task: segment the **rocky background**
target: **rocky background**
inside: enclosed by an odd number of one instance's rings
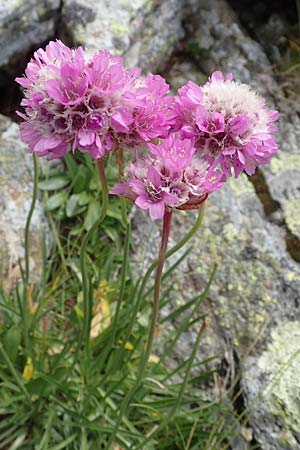
[[[187,301],[203,289],[214,263],[218,262],[219,266],[209,297],[203,306],[213,320],[203,342],[199,357],[216,354],[215,393],[231,403],[238,416],[246,407],[249,413],[249,421],[233,424],[236,436],[231,443],[232,450],[254,449],[267,450],[300,450],[300,125],[300,73],[292,59],[299,51],[299,25],[295,0],[284,1],[189,0],[8,0],[0,2],[0,167],[0,270],[6,287],[10,288],[18,275],[18,260],[23,257],[23,230],[29,206],[32,187],[32,162],[20,140],[14,112],[21,95],[13,79],[22,73],[33,51],[57,36],[70,45],[83,44],[92,50],[104,48],[123,55],[128,66],[139,65],[146,72],[161,72],[175,89],[189,79],[202,83],[210,72],[216,69],[233,72],[234,77],[257,88],[281,113],[278,156],[251,178],[244,176],[229,182],[224,190],[213,194],[207,203],[204,225],[193,241],[193,249],[175,276],[176,302]],[[137,211],[135,218],[136,265],[153,257],[153,247],[145,244],[152,235],[154,242],[159,233],[159,224],[149,222]],[[49,227],[43,205],[39,202],[35,212],[31,234],[35,244],[32,263],[40,267],[42,234],[49,235]],[[178,212],[175,217],[172,239],[176,242],[193,223],[193,213]],[[190,350],[196,334],[191,329],[178,344],[176,358]]]

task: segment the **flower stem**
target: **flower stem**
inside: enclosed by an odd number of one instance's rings
[[[128,341],[131,335],[132,331],[140,306],[142,300],[144,296],[144,292],[148,283],[150,277],[153,271],[156,267],[158,263],[158,260],[155,260],[149,267],[143,279],[137,294],[137,301],[136,299],[134,310],[131,316],[130,321],[128,325],[124,342]],[[204,203],[202,203],[199,208],[197,218],[195,223],[189,232],[175,245],[171,249],[167,251],[165,256],[165,260],[167,259],[183,247],[193,236],[198,230],[201,226],[204,214]],[[112,367],[118,364],[123,356],[124,352],[124,348],[122,345],[114,357],[112,364]]]
[[[165,259],[167,259],[170,257],[183,247],[193,236],[197,232],[201,225],[204,217],[204,213],[205,201],[200,206],[198,211],[198,215],[195,223],[189,232],[176,244],[172,248],[166,252]],[[137,303],[141,301],[147,284],[152,272],[156,267],[158,263],[158,260],[155,260],[149,267],[144,277],[138,294],[138,298]]]
[[[29,253],[30,230],[30,226],[32,217],[35,207],[37,199],[38,191],[38,158],[35,152],[33,152],[34,175],[33,186],[33,191],[32,200],[29,212],[27,218],[25,228],[25,281],[27,286],[28,286],[30,275],[30,267],[29,258],[30,252]]]
[[[100,216],[87,232],[82,242],[80,253],[80,266],[82,278],[83,297],[84,319],[83,336],[87,353],[88,354],[89,350],[90,330],[92,313],[93,303],[93,297],[89,279],[88,274],[86,261],[87,245],[93,234],[99,225],[104,219],[108,208],[109,197],[108,196],[108,190],[104,167],[102,159],[98,159],[97,163],[99,175],[102,186],[102,206]]]
[[[131,225],[129,221],[126,226],[126,231],[124,247],[124,253],[122,266],[121,277],[121,282],[117,304],[114,320],[113,326],[112,337],[112,345],[115,344],[117,328],[121,307],[124,298],[126,282],[126,278],[127,274],[129,257],[130,239],[131,235]]]
[[[155,310],[152,319],[152,326],[150,326],[150,331],[146,351],[140,365],[136,383],[134,385],[127,393],[121,405],[118,417],[108,443],[107,448],[109,450],[114,442],[120,425],[123,419],[123,416],[127,408],[129,403],[140,386],[142,379],[143,373],[146,367],[146,363],[151,350],[152,343],[155,331],[156,321],[155,317],[156,309]],[[135,308],[131,318],[131,320],[127,330],[127,334],[125,338],[125,342],[129,339],[135,319],[138,313],[145,289],[152,272],[160,262],[161,251],[159,257],[159,258],[150,265],[144,277],[138,293]],[[164,255],[163,261],[171,256],[188,242],[198,230],[201,226],[204,214],[204,201],[199,207],[197,219],[194,225],[188,233],[175,245],[168,251]],[[158,279],[159,271],[156,276],[157,282],[158,284]],[[159,286],[156,290],[159,296]],[[121,347],[119,351],[123,352],[123,347]],[[159,279],[159,285],[160,283],[161,273]],[[161,270],[162,272],[163,265],[162,264]],[[116,358],[119,358],[118,353]],[[155,305],[155,307],[159,305]],[[161,247],[162,249],[162,242]]]
[[[157,267],[155,280],[153,304],[152,317],[150,325],[150,329],[148,339],[146,346],[145,354],[141,360],[141,364],[139,369],[138,378],[141,381],[149,358],[155,334],[159,310],[160,291],[161,279],[163,269],[165,260],[166,252],[167,245],[171,227],[172,209],[166,209],[163,220],[163,226],[161,242],[157,263]]]
[[[119,182],[122,183],[124,182],[124,153],[122,148],[118,146],[117,150],[118,160],[118,168]],[[121,206],[121,210],[122,222],[125,227],[128,223],[127,213],[126,208],[126,198],[122,197],[120,197]]]
[[[140,450],[144,449],[149,440],[154,438],[154,436],[158,434],[172,419],[178,408],[182,400],[189,378],[190,374],[196,355],[198,349],[204,332],[205,332],[211,320],[207,317],[205,317],[202,324],[198,331],[196,340],[193,346],[191,354],[188,361],[183,381],[180,388],[177,398],[173,407],[166,417],[161,421],[159,426],[151,433],[147,436],[145,440],[138,444],[135,450]]]
[[[126,199],[120,196],[121,209],[122,221],[123,225],[126,229],[124,249],[124,254],[121,275],[121,284],[118,298],[116,311],[114,319],[112,335],[112,345],[116,344],[115,343],[117,327],[121,305],[123,301],[125,292],[126,277],[127,273],[128,266],[129,252],[131,232],[131,225],[127,218]],[[118,169],[119,181],[121,184],[124,180],[124,155],[122,147],[117,147],[118,165]]]
[[[35,152],[33,152],[33,164],[34,170],[33,187],[33,191],[31,204],[26,221],[25,230],[25,276],[24,280],[25,284],[23,295],[22,316],[24,343],[27,353],[29,352],[29,320],[28,299],[30,276],[30,229],[31,221],[34,211],[37,199],[38,193],[38,158]]]
[[[157,269],[156,273],[154,294],[152,318],[151,321],[149,334],[145,352],[141,359],[136,383],[133,387],[127,394],[122,404],[116,424],[109,441],[107,448],[110,449],[115,440],[116,435],[124,414],[129,402],[141,383],[143,376],[149,357],[154,339],[158,315],[159,309],[160,288],[160,284],[165,258],[167,245],[171,226],[172,210],[166,210],[163,219],[163,227],[161,243],[157,263]]]

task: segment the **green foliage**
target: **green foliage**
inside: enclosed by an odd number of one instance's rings
[[[89,230],[96,220],[100,211],[101,185],[96,167],[91,160],[88,154],[83,154],[78,151],[75,155],[67,154],[64,160],[64,166],[59,169],[55,167],[49,170],[45,178],[39,182],[39,189],[45,193],[45,202],[47,210],[53,215],[54,220],[61,222],[72,223],[73,227],[72,232],[72,236],[82,232],[82,228]],[[121,233],[117,223],[121,223],[121,211],[119,199],[113,196],[110,201],[110,208],[105,223],[104,229],[110,239],[116,240]],[[107,170],[107,175],[109,187],[111,187],[117,178],[117,168],[110,164]],[[70,219],[76,219],[75,224]]]
[[[117,329],[117,344],[112,347],[112,325],[105,329],[91,342],[91,354],[87,362],[82,348],[78,349],[78,337],[82,330],[82,306],[80,298],[76,298],[78,283],[73,278],[74,285],[63,291],[62,284],[65,280],[58,279],[58,275],[50,282],[42,297],[36,288],[30,295],[28,329],[29,342],[26,349],[24,335],[24,311],[17,299],[23,295],[20,285],[15,295],[10,296],[2,293],[0,299],[0,307],[2,319],[0,357],[0,377],[1,383],[0,406],[0,448],[4,449],[8,444],[23,449],[105,449],[117,417],[117,412],[124,397],[136,381],[135,377],[147,334],[147,327],[141,319],[135,321],[126,347],[124,340],[134,309],[137,293],[130,277],[126,283],[126,292]],[[206,361],[199,362],[191,361],[189,355],[176,371],[169,369],[163,362],[164,352],[160,358],[150,363],[142,383],[126,412],[116,438],[121,448],[128,449],[134,444],[137,448],[150,449],[158,448],[163,449],[204,448],[213,427],[224,412],[220,404],[205,400],[199,384],[195,379],[189,378],[180,406],[173,412],[172,421],[169,416],[176,404],[188,363],[197,370],[198,374],[205,378],[207,372],[205,368]],[[110,310],[114,310],[117,290],[112,288],[108,294]],[[186,311],[179,307],[171,316],[179,321],[183,313],[189,313],[192,309],[192,303]],[[137,314],[141,317],[149,315],[150,304],[145,301]],[[178,332],[174,331],[168,335],[166,349],[171,345]],[[99,292],[94,291],[94,302],[99,301]],[[187,327],[194,317],[188,316]],[[25,369],[28,365],[32,368],[26,373]],[[64,315],[60,310],[63,303]],[[143,444],[149,435],[148,443]],[[189,439],[192,443],[187,447]]]
[[[99,216],[101,193],[97,173],[91,160],[85,155],[76,155],[76,160],[69,156],[65,160],[65,171],[54,169],[39,184],[43,191],[56,244],[48,261],[45,252],[41,282],[35,286],[28,284],[25,275],[12,295],[0,291],[0,449],[45,450],[96,450],[107,449],[109,440],[116,425],[119,411],[124,399],[137,383],[138,368],[147,338],[153,286],[148,275],[145,292],[141,291],[142,280],[136,282],[127,268],[121,249],[129,247],[128,225],[125,233],[118,199],[111,198],[107,216],[88,244],[87,251],[88,271],[92,287],[93,313],[89,351],[83,346],[84,310],[79,252],[83,236]],[[199,306],[208,293],[208,287],[202,294],[173,310],[162,322],[162,327],[175,321],[181,325],[160,338],[158,359],[156,347],[143,377],[125,411],[112,449],[175,450],[220,449],[225,441],[224,418],[231,413],[222,403],[210,400],[205,392],[205,383],[212,376],[207,366],[208,360],[196,361],[195,357],[201,338],[200,333],[189,355],[174,369],[167,363],[175,344],[183,333],[195,323],[200,327],[204,319],[199,312]],[[167,304],[173,294],[170,276],[184,257],[184,255],[165,272],[162,305]],[[108,175],[109,185],[115,181],[116,173],[112,168]]]

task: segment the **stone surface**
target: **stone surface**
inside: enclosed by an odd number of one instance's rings
[[[42,43],[54,36],[56,23],[60,4],[60,0],[9,0],[0,2],[0,66],[4,66],[10,63],[15,67],[15,61],[11,61],[22,54],[26,55],[29,49]]]
[[[33,166],[32,157],[27,154],[27,146],[20,141],[18,126],[9,119],[0,115],[0,146],[1,150],[0,159],[0,186],[1,190],[0,205],[0,240],[1,244],[0,249],[0,276],[1,282],[3,281],[5,289],[11,290],[17,280],[20,276],[18,261],[24,262],[24,231],[27,215],[30,207],[33,187]],[[38,200],[36,206],[32,219],[30,235],[30,251],[31,281],[36,281],[40,274],[42,255],[42,236],[45,235],[48,246],[50,241],[50,235],[49,228],[41,201]]]
[[[208,74],[217,69],[233,73],[235,78],[250,84],[255,88],[280,110],[281,116],[278,138],[280,150],[270,165],[263,166],[259,176],[253,179],[254,185],[244,176],[238,180],[231,180],[226,189],[210,196],[207,207],[207,214],[202,231],[194,238],[193,249],[186,266],[193,276],[177,277],[175,282],[180,284],[183,295],[189,297],[187,286],[193,286],[194,291],[202,289],[208,276],[208,269],[216,258],[222,259],[209,296],[214,332],[218,336],[219,348],[224,349],[221,355],[235,371],[240,370],[241,384],[245,390],[244,401],[251,411],[249,422],[253,430],[254,438],[263,450],[277,450],[300,449],[299,424],[300,405],[295,397],[299,398],[299,383],[294,365],[299,365],[299,358],[289,367],[284,365],[287,358],[300,351],[299,331],[300,272],[298,254],[295,249],[299,244],[299,203],[300,193],[299,102],[286,98],[262,47],[247,34],[240,24],[235,13],[225,1],[214,0],[210,2],[190,0],[186,22],[186,27],[189,37],[185,45],[192,52],[193,66],[187,57],[175,64],[170,73],[170,80],[175,86],[184,79],[202,80],[204,73]],[[191,218],[178,215],[177,236],[186,229]],[[269,401],[264,402],[259,394],[267,394],[269,385],[273,386]],[[208,348],[217,349],[214,336],[212,342],[208,340]],[[235,355],[231,363],[229,357]]]
[[[268,405],[262,410],[259,392],[264,389],[263,376],[273,380],[278,374],[276,366],[270,366],[268,374],[260,375],[261,379],[255,369],[261,354],[267,347],[275,328],[295,322],[294,331],[297,327],[299,315],[300,268],[285,249],[285,229],[265,220],[263,208],[250,181],[244,175],[240,179],[230,181],[224,190],[211,195],[208,201],[203,225],[191,243],[192,251],[171,280],[173,288],[170,303],[162,315],[163,316],[181,304],[190,300],[204,289],[214,262],[220,263],[210,292],[199,313],[207,313],[213,320],[203,339],[198,356],[199,361],[213,354],[218,358],[208,366],[223,370],[223,378],[220,382],[221,390],[236,383],[236,377],[241,377],[241,382],[245,389],[245,401],[249,406],[250,423],[254,430],[254,437],[261,444],[263,449],[284,449],[279,442],[279,434],[293,432],[288,425],[288,420],[280,422],[278,415],[274,416],[273,411]],[[136,242],[138,250],[136,260],[145,262],[149,256],[156,254],[156,249],[150,244],[149,235],[152,243],[158,240],[160,224],[147,223],[138,212],[136,218],[139,236]],[[197,323],[194,329],[189,329],[182,337],[176,346],[170,364],[182,362],[190,352],[196,337]],[[194,222],[194,214],[179,211],[174,214],[174,224],[170,245],[182,237]],[[296,391],[295,377],[285,378],[287,390]],[[295,413],[287,402],[285,409],[287,418]],[[296,348],[300,349],[300,342],[294,339],[291,351]],[[263,418],[268,425],[263,431],[259,425]],[[171,326],[179,326],[176,320]],[[248,395],[251,386],[253,395]],[[224,363],[227,368],[224,376]]]
[[[126,0],[100,1],[94,2],[92,7],[83,0],[64,0],[62,12],[63,21],[72,34],[75,41],[84,45],[92,51],[104,48],[118,54],[125,55],[125,61],[129,66],[138,65],[145,71],[154,71],[158,68],[165,65],[178,40],[184,36],[181,21],[183,12],[184,0],[168,0],[164,1],[150,0]]]
[[[268,347],[259,357],[248,357],[245,367],[244,381],[249,403],[249,409],[255,409],[256,424],[255,429],[258,439],[264,443],[263,450],[271,450],[278,448],[285,450],[298,450],[300,439],[300,380],[299,376],[300,368],[300,321],[288,321],[280,324],[272,330]],[[259,409],[255,407],[259,404]]]

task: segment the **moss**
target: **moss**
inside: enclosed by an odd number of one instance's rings
[[[294,198],[289,201],[285,207],[285,217],[287,225],[289,229],[294,235],[299,236],[300,234],[300,217],[299,213],[300,209],[300,198]]]

